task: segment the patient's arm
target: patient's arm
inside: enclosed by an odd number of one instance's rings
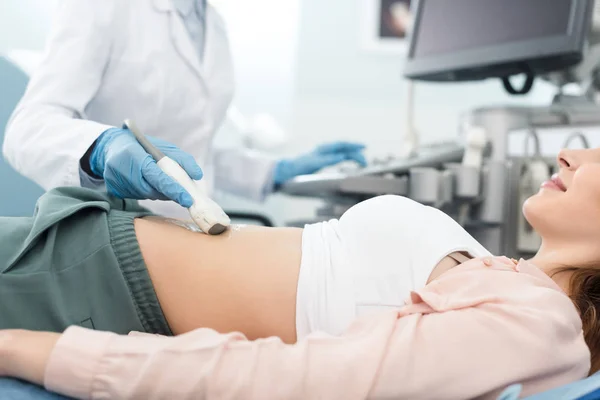
[[[391,311],[358,320],[339,337],[312,334],[295,345],[285,345],[277,337],[250,342],[237,333],[220,335],[210,329],[201,329],[176,337],[160,337],[153,335],[130,337],[72,327],[59,338],[57,334],[13,332],[14,338],[2,343],[0,331],[0,375],[5,365],[5,374],[41,383],[42,376],[14,366],[47,365],[33,370],[45,370],[44,383],[48,389],[79,398],[142,398],[207,399],[238,398],[271,399],[353,399],[376,398],[404,399],[443,398],[496,398],[501,391],[515,382],[523,382],[523,397],[583,378],[589,371],[589,351],[581,334],[581,320],[570,299],[534,266],[523,264],[517,273],[510,261],[497,258],[488,265],[479,259],[440,276],[438,282],[415,293],[410,304],[399,311]]]
[[[238,331],[253,339],[262,337],[277,336],[286,342],[296,342],[295,322],[296,292],[301,254],[302,229],[286,228],[268,228],[252,226],[233,226],[228,232],[218,236],[210,236],[188,230],[165,219],[146,218],[135,220],[135,228],[140,247],[164,314],[173,332],[178,335],[200,327],[208,327],[220,332]]]

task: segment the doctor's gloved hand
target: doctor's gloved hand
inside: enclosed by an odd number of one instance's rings
[[[323,168],[337,164],[343,161],[354,161],[363,167],[367,165],[363,152],[365,146],[362,144],[346,142],[336,142],[321,145],[311,152],[292,159],[285,159],[280,161],[276,164],[273,176],[274,184],[278,186],[295,177],[301,175],[313,174]]]
[[[90,156],[90,164],[91,170],[96,176],[103,177],[109,193],[119,198],[161,200],[172,200],[187,208],[193,206],[193,200],[190,194],[178,183],[160,169],[155,161],[142,147],[128,130],[114,128],[106,131],[99,137]],[[192,179],[199,180],[203,177],[203,173],[193,157],[172,144],[156,138],[148,137],[151,142],[167,156],[179,163]]]

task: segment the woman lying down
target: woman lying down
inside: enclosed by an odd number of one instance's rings
[[[539,253],[530,261],[493,257],[446,214],[401,197],[382,196],[352,207],[341,219],[299,228],[235,227],[222,236],[212,237],[195,232],[192,226],[151,216],[132,202],[125,202],[88,190],[72,188],[52,191],[40,199],[33,219],[0,219],[0,329],[0,374],[42,384],[50,390],[78,398],[127,398],[362,399],[366,398],[431,399],[493,398],[511,383],[524,383],[524,396],[578,380],[599,369],[600,328],[597,317],[600,296],[600,149],[560,152],[560,174],[523,205],[526,218],[544,240]]]

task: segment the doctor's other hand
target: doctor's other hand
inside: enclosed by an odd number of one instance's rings
[[[313,174],[326,167],[334,165],[344,161],[354,161],[364,168],[367,164],[363,152],[365,145],[357,143],[345,142],[334,142],[321,145],[311,152],[292,159],[285,159],[280,161],[276,164],[273,176],[274,184],[278,186],[295,177],[301,175]]]
[[[120,198],[128,199],[172,200],[187,208],[193,206],[193,200],[190,194],[178,183],[160,169],[155,161],[136,140],[132,133],[124,129],[114,128],[106,131],[99,137],[89,159],[92,172],[97,176],[104,179],[108,193]],[[156,138],[148,137],[149,141],[170,158],[182,166],[192,179],[199,180],[203,177],[203,172],[191,155],[183,151],[174,145]]]

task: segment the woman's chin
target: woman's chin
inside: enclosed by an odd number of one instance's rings
[[[522,212],[527,222],[531,225],[535,227],[535,220],[542,216],[544,214],[543,210],[543,201],[544,203],[543,195],[541,191],[536,194],[526,199],[523,204],[522,208]]]

